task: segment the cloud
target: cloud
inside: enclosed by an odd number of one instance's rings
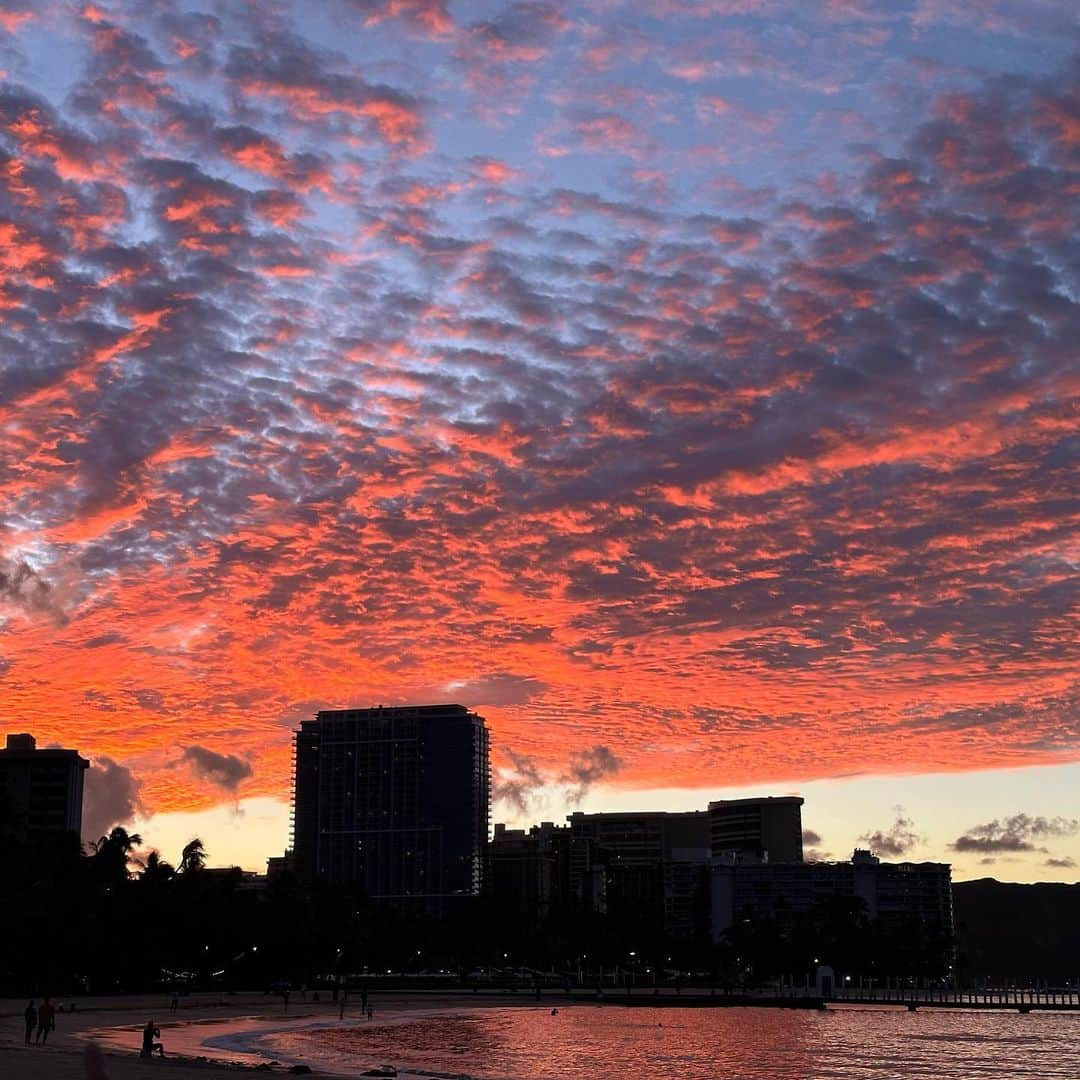
[[[252,768],[244,793],[282,797],[292,763],[281,719],[299,698],[410,700],[469,678],[492,707],[493,736],[535,762],[552,800],[580,787],[567,768],[571,747],[607,746],[623,765],[605,779],[630,787],[773,783],[777,778],[1035,766],[1075,755],[1080,699],[1070,635],[1075,617],[1076,344],[1080,331],[1073,235],[1076,67],[1065,36],[1030,18],[1031,49],[986,22],[1003,75],[982,81],[969,66],[910,60],[912,17],[862,18],[867,5],[802,5],[790,20],[750,0],[664,1],[664,18],[641,20],[630,3],[457,5],[430,0],[354,0],[315,25],[287,5],[225,4],[177,15],[174,4],[125,5],[122,19],[33,20],[0,44],[0,517],[9,543],[3,616],[46,605],[4,636],[5,693],[47,715],[73,700],[72,741],[138,762],[148,804],[193,810],[229,796],[220,783],[194,783],[178,747],[219,742]],[[839,110],[825,100],[837,85],[860,88]],[[19,571],[19,550],[53,592]],[[72,622],[45,617],[59,595]]]
[[[54,586],[44,578],[24,560],[16,561],[0,556],[0,603],[17,607],[29,613],[43,613],[59,624],[65,623],[67,618],[56,596]]]
[[[151,688],[136,688],[130,692],[142,709],[154,712],[162,712],[167,711],[164,696],[158,691]]]
[[[82,829],[83,838],[89,841],[108,834],[112,827],[129,823],[135,816],[144,812],[140,797],[141,784],[130,769],[107,757],[98,757],[93,760],[90,767],[84,774]]]
[[[1078,864],[1072,857],[1065,857],[1059,858],[1051,857],[1046,859],[1044,865],[1051,868],[1069,869],[1076,868]]]
[[[802,840],[805,845],[818,846],[822,843],[822,836],[812,829],[804,828],[802,832]]]
[[[448,8],[448,0],[346,0],[349,4],[363,14],[368,25],[374,25],[386,19],[399,19],[416,26],[436,37],[442,37],[452,33],[455,25]]]
[[[460,686],[455,685],[454,692],[463,699],[477,706],[506,706],[521,705],[542,694],[546,688],[546,684],[534,677],[519,675],[509,672],[499,672],[469,680]]]
[[[624,762],[605,745],[597,744],[588,749],[573,751],[570,756],[569,766],[563,780],[575,786],[572,795],[573,801],[580,802],[593,785],[616,776],[622,769]]]
[[[562,771],[547,767],[532,757],[509,750],[502,751],[509,761],[511,768],[498,771],[492,797],[522,814],[526,814],[535,809],[537,799],[542,789],[557,790],[560,801],[578,804],[595,784],[616,776],[624,766],[621,761],[606,745],[598,744],[590,748],[571,752],[568,763]]]
[[[960,852],[1023,852],[1046,851],[1040,844],[1047,839],[1073,835],[1080,831],[1080,819],[1034,817],[1021,813],[1001,820],[997,819],[970,828],[950,845],[953,850]]]
[[[523,815],[529,813],[533,796],[547,781],[539,765],[531,758],[507,748],[502,751],[511,764],[510,771],[499,770],[493,783],[492,800],[504,804]]]
[[[220,754],[199,745],[192,745],[184,748],[182,760],[189,763],[196,775],[230,792],[235,792],[241,781],[249,778],[254,774],[250,763],[234,755]]]
[[[870,850],[876,854],[895,858],[906,855],[924,839],[916,831],[912,820],[904,815],[902,808],[897,808],[897,816],[892,825],[886,830],[879,830],[861,835],[858,840],[868,846]]]

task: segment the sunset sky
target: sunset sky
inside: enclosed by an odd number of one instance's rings
[[[171,857],[198,831],[215,861],[257,867],[287,844],[292,730],[321,707],[453,700],[478,708],[492,726],[500,821],[556,820],[572,808],[687,808],[739,793],[803,793],[810,848],[840,858],[869,842],[888,857],[947,859],[961,877],[1075,881],[1080,875],[1080,469],[1080,23],[1073,3],[1044,0],[582,0],[576,3],[443,0],[133,1],[0,0],[0,730],[27,730],[89,756],[87,832],[122,820]]]

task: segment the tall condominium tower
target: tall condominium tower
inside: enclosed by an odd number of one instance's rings
[[[765,797],[715,801],[709,804],[712,856],[718,858],[734,855],[744,862],[803,862],[801,810],[804,800],[797,796],[781,797]]]
[[[32,837],[70,832],[78,836],[81,832],[84,773],[90,763],[75,750],[55,748],[38,749],[34,737],[28,734],[8,734],[6,740],[6,747],[0,751],[0,797],[5,804],[1,812],[17,835]]]
[[[483,718],[457,704],[320,711],[314,720],[303,721],[296,735],[293,840],[297,872],[306,878],[361,887],[372,898],[432,914],[442,914],[456,899],[478,895],[482,887],[488,836],[490,801],[489,735]]]

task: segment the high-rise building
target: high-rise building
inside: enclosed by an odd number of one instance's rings
[[[631,915],[654,923],[677,936],[695,932],[703,920],[710,854],[709,815],[704,811],[654,812],[575,813],[570,816],[570,897],[588,909],[624,918]]]
[[[515,911],[518,918],[528,925],[543,922],[553,911],[569,905],[569,869],[570,829],[543,822],[528,830],[507,828],[502,824],[496,824],[489,848],[489,872],[486,887],[503,908]]]
[[[314,720],[303,721],[296,735],[293,841],[297,872],[308,879],[358,886],[374,899],[437,915],[444,913],[455,900],[478,895],[482,889],[487,845],[490,798],[489,739],[484,719],[458,704],[320,711]]]
[[[709,837],[710,817],[706,811],[671,812],[658,811],[640,812],[608,812],[588,813],[577,811],[567,817],[572,836],[583,856],[587,851],[592,861],[600,859],[607,863],[629,867],[650,866],[663,861],[682,857],[679,853],[691,851],[708,861],[710,844]]]
[[[950,960],[953,931],[951,865],[940,863],[884,863],[867,851],[856,850],[849,862],[741,863],[732,859],[714,861],[711,872],[712,937],[719,939],[740,918],[767,920],[790,928],[797,920],[825,912],[836,900],[846,898],[858,903],[867,919],[875,923],[882,934],[904,939],[909,946],[917,937],[936,950],[943,964]]]
[[[953,929],[951,865],[938,863],[882,862],[868,851],[855,850],[852,861],[857,877],[872,881],[874,885],[861,891],[867,902],[869,915],[887,930],[899,930],[906,925],[916,924],[937,934],[944,934],[951,938]]]
[[[84,773],[90,763],[75,750],[55,748],[37,749],[35,738],[29,734],[7,734],[5,749],[0,750],[0,798],[6,804],[0,812],[0,819],[7,817],[9,826],[19,836],[30,838],[67,832],[81,835]]]
[[[797,796],[750,798],[710,802],[708,810],[711,830],[711,849],[713,857],[727,859],[733,854],[742,862],[803,862],[801,810],[804,800]]]

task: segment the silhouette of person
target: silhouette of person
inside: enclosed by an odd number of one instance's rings
[[[179,996],[179,991],[175,988],[171,992],[170,1007],[170,1012],[175,1012],[178,1010]]]
[[[164,1055],[163,1043],[153,1041],[160,1036],[160,1032],[152,1020],[148,1020],[143,1030],[142,1045],[140,1056],[145,1057],[151,1057],[156,1050],[163,1059]]]
[[[38,1021],[35,1042],[39,1044],[46,1044],[49,1033],[55,1028],[55,1009],[47,995],[38,1009]]]
[[[25,1029],[25,1037],[24,1042],[30,1045],[37,1022],[37,1010],[34,1004],[33,1000],[31,1000],[24,1011]]]
[[[361,1011],[366,1013],[368,1004],[368,990],[364,987],[361,991]]]

